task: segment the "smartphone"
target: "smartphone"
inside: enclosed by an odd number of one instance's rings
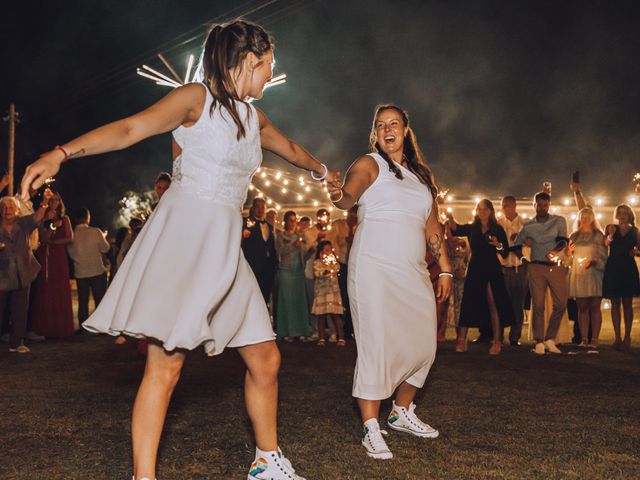
[[[579,171],[574,171],[572,174],[572,182],[575,183],[580,183],[580,176]]]

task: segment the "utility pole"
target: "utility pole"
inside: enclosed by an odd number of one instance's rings
[[[14,170],[15,148],[15,135],[16,113],[15,104],[11,103],[9,111],[9,136],[8,143],[9,141],[8,164],[8,170],[9,178],[8,193],[9,197],[14,195]]]
[[[3,117],[3,120],[9,122],[8,149],[8,162],[7,173],[9,177],[8,191],[8,195],[13,196],[14,192],[14,171],[15,149],[15,128],[17,123],[19,123],[19,113],[16,111],[15,104],[11,103],[8,116]]]

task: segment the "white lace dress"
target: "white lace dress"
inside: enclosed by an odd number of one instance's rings
[[[153,338],[161,342],[166,350],[191,349],[203,344],[207,355],[221,354],[225,347],[237,347],[269,341],[274,338],[268,312],[255,277],[241,251],[242,218],[241,212],[252,176],[262,161],[258,115],[254,108],[238,102],[238,109],[246,129],[246,136],[237,141],[237,128],[227,110],[217,108],[211,116],[210,109],[213,98],[205,86],[206,102],[199,120],[190,128],[179,127],[172,133],[183,153],[174,161],[173,182],[146,223],[121,266],[98,308],[83,326],[90,331]]]

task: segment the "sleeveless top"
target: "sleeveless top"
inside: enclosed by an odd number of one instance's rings
[[[200,84],[206,90],[206,100],[200,117],[195,124],[187,128],[180,126],[172,132],[173,137],[182,150],[181,154],[173,161],[173,179],[171,188],[178,188],[194,194],[199,198],[232,207],[242,209],[252,177],[262,161],[259,121],[256,109],[248,104],[236,100],[236,106],[246,132],[245,136],[237,139],[238,128],[229,112],[218,103],[210,115],[213,96],[204,84]]]

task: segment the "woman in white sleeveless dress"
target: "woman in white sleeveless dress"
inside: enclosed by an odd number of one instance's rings
[[[154,479],[158,446],[169,401],[183,365],[186,351],[202,345],[209,355],[220,354],[226,346],[237,347],[247,366],[245,400],[256,438],[256,458],[249,472],[248,479],[301,479],[278,448],[276,423],[279,357],[267,309],[255,278],[240,250],[242,226],[241,211],[252,175],[261,163],[261,147],[274,152],[292,164],[324,176],[329,184],[339,185],[339,177],[274,128],[264,114],[245,101],[249,98],[261,98],[265,83],[272,77],[273,52],[271,39],[261,27],[243,20],[212,28],[204,45],[204,84],[190,84],[177,89],[145,111],[97,129],[53,150],[28,167],[22,182],[24,195],[58,172],[61,164],[68,159],[123,149],[153,135],[173,131],[174,181],[155,209],[126,258],[98,309],[84,325],[88,330],[151,338],[145,372],[133,407],[132,434],[135,480]]]
[[[413,401],[418,388],[423,386],[436,353],[436,299],[441,302],[448,297],[453,277],[447,256],[435,201],[436,190],[431,173],[424,161],[411,128],[407,113],[392,104],[377,107],[372,128],[370,143],[372,153],[358,158],[348,171],[343,188],[333,187],[329,189],[334,204],[341,209],[348,209],[358,203],[358,225],[349,259],[348,289],[358,353],[352,395],[357,398],[363,422],[363,445],[370,457],[380,459],[393,458],[378,424],[380,401],[396,393],[392,410],[386,421],[391,429],[433,439],[439,432],[417,418]],[[425,259],[427,244],[442,269],[435,293],[430,280]]]

